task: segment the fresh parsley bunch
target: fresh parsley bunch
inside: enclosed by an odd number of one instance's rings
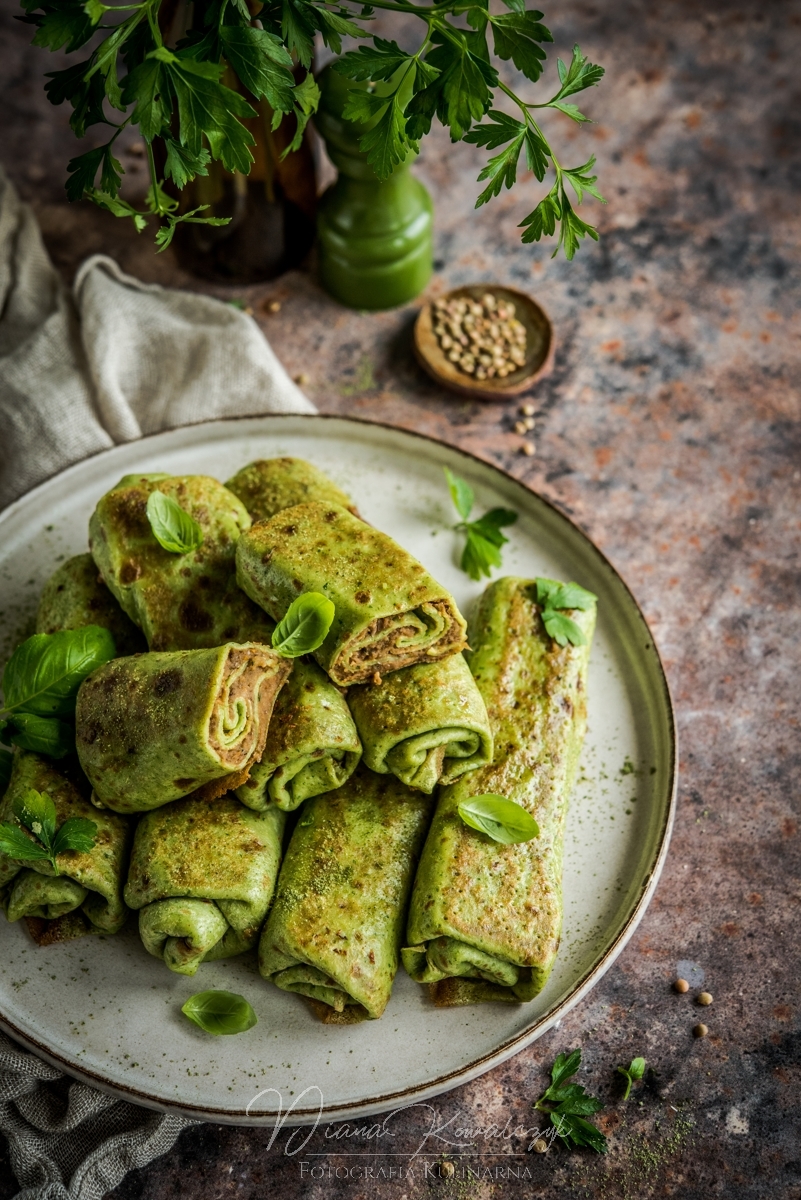
[[[56,857],[69,850],[86,852],[92,849],[96,841],[97,824],[85,818],[74,817],[67,820],[57,828],[57,816],[55,806],[49,795],[30,788],[23,799],[16,798],[13,805],[13,813],[19,824],[4,821],[0,823],[0,852],[15,860],[48,862],[56,876],[60,873]]]
[[[454,507],[463,520],[453,528],[467,535],[460,563],[462,569],[474,580],[480,580],[483,575],[490,577],[492,568],[501,566],[501,547],[510,540],[502,533],[502,529],[515,523],[518,518],[518,513],[501,508],[492,509],[476,520],[468,521],[475,499],[474,491],[467,482],[454,474],[448,468],[444,469]]]
[[[587,1146],[600,1153],[606,1153],[608,1148],[606,1136],[587,1118],[604,1108],[602,1102],[586,1092],[583,1086],[568,1082],[578,1070],[581,1063],[581,1050],[577,1048],[571,1052],[559,1054],[551,1070],[551,1083],[534,1105],[536,1109],[549,1115],[550,1122],[559,1138],[568,1149],[583,1146]]]
[[[586,234],[597,241],[597,231],[576,214],[568,187],[579,204],[587,193],[604,202],[595,186],[594,157],[574,168],[562,165],[537,118],[540,110],[553,110],[580,124],[589,120],[569,98],[597,84],[605,72],[574,47],[570,63],[557,62],[559,82],[551,96],[536,102],[518,95],[500,76],[501,65],[509,61],[532,84],[540,80],[551,36],[538,10],[526,9],[526,0],[504,0],[508,13],[491,14],[488,0],[445,0],[419,4],[400,0],[275,0],[194,0],[192,29],[173,47],[165,45],[159,17],[162,0],[104,4],[101,0],[21,0],[25,21],[36,27],[34,44],[51,50],[84,51],[81,61],[49,75],[46,92],[52,103],[72,105],[71,126],[79,138],[92,126],[108,127],[108,141],[70,160],[67,193],[71,201],[86,197],[118,216],[131,218],[140,232],[154,216],[160,223],[155,237],[160,251],[170,243],[179,222],[224,225],[228,219],[202,216],[208,205],[179,213],[179,202],[164,189],[168,179],[179,192],[195,177],[206,175],[212,158],[232,172],[250,173],[254,138],[242,121],[258,115],[244,94],[222,81],[234,76],[248,95],[271,106],[274,129],[288,113],[295,116],[294,150],[319,100],[319,90],[310,72],[315,34],[338,55],[343,35],[366,39],[375,8],[416,16],[424,23],[420,44],[412,54],[380,36],[341,57],[335,68],[350,79],[372,85],[355,91],[344,113],[349,120],[374,122],[360,144],[380,179],[386,178],[430,130],[434,117],[450,130],[452,141],[465,140],[494,151],[478,179],[489,183],[477,200],[478,207],[514,184],[521,152],[539,182],[553,169],[553,186],[522,223],[524,243],[559,231],[559,245],[570,259]],[[151,181],[143,209],[137,209],[119,197],[123,169],[113,150],[118,136],[128,125],[138,126],[146,145]],[[516,109],[515,118],[495,107],[502,96]],[[308,70],[298,83],[291,72],[295,61]],[[164,167],[158,172],[153,147],[158,142]],[[371,88],[377,83],[392,84],[380,97]]]

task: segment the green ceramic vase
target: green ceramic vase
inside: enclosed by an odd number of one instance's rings
[[[329,293],[346,306],[362,309],[386,309],[409,302],[425,288],[432,271],[432,242],[433,206],[426,188],[410,174],[409,167],[416,155],[411,152],[386,181],[380,181],[359,148],[359,140],[373,123],[354,123],[341,117],[350,89],[366,89],[368,84],[350,81],[328,67],[320,75],[321,100],[315,122],[339,175],[337,181],[322,195],[318,210],[319,279]]]

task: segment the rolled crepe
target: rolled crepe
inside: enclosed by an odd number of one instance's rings
[[[236,955],[255,945],[272,897],[280,861],[285,814],[275,808],[262,813],[251,812],[231,794],[209,801],[187,798],[143,816],[136,829],[125,896],[128,907],[139,911],[139,932],[145,948],[177,973],[193,976],[202,962]]]
[[[338,1014],[350,1020],[380,1017],[389,999],[398,964],[406,905],[417,859],[430,817],[431,801],[421,793],[411,791],[391,776],[378,776],[361,767],[342,788],[307,801],[294,830],[279,877],[274,903],[259,942],[259,967],[262,975],[284,990],[298,993],[315,1001],[320,1015],[336,1020]]]
[[[265,460],[258,460],[242,468],[225,486],[241,500],[254,522],[266,519],[284,509],[311,501],[340,505],[358,516],[351,499],[320,470],[304,460],[291,457],[279,457]]]
[[[234,575],[235,545],[242,531],[250,527],[250,519],[242,502],[215,479],[203,476],[141,476],[127,476],[101,498],[90,520],[90,550],[104,581],[130,619],[142,629],[151,650],[193,649],[215,647],[229,641],[269,640],[262,612],[238,589]],[[163,549],[152,532],[146,513],[148,497],[156,489],[175,500],[201,527],[204,541],[197,550],[182,555]]]
[[[36,632],[50,634],[64,630],[72,630],[88,625],[97,625],[107,629],[112,633],[118,657],[138,653],[147,648],[143,634],[124,612],[98,574],[98,569],[91,555],[87,553],[73,557],[61,564],[45,584],[39,603],[36,622]]]
[[[430,576],[423,566],[385,534],[369,526],[339,506],[312,502],[284,510],[246,532],[237,543],[237,578],[242,589],[278,621],[301,592],[323,592],[335,605],[335,617],[325,641],[313,655],[335,682],[343,686],[360,683],[421,661],[434,661],[459,652],[466,645],[466,625],[452,597]]]
[[[0,806],[0,820],[19,824],[13,810],[15,801],[23,800],[30,789],[47,794],[55,806],[57,828],[72,817],[88,818],[96,824],[95,844],[90,851],[66,851],[56,857],[59,873],[55,875],[49,863],[35,860],[15,860],[0,853],[0,893],[7,918],[10,922],[25,917],[32,935],[41,943],[63,940],[88,933],[114,934],[124,925],[128,911],[123,900],[123,888],[130,844],[131,824],[127,819],[112,813],[98,812],[81,792],[79,785],[47,760],[29,752],[15,753],[10,783]]]
[[[351,688],[348,693],[348,703],[363,745],[365,764],[376,773],[393,773],[408,786],[430,794],[438,783],[447,784],[491,761],[493,744],[486,707],[468,666],[461,653],[436,663],[419,664],[390,674],[378,685],[368,684]]]
[[[341,787],[357,767],[361,756],[361,743],[346,701],[338,689],[315,664],[297,659],[288,680],[279,693],[273,712],[261,761],[253,767],[249,779],[237,791],[238,798],[250,808],[261,810],[273,804],[285,811],[293,811],[306,799]]]
[[[276,695],[291,670],[291,664],[259,643],[244,643],[204,650],[151,653],[111,661],[91,674],[79,688],[76,710],[76,745],[81,766],[91,782],[97,802],[118,812],[136,812],[157,808],[203,787],[205,796],[219,795],[242,784],[262,753]]]
[[[468,774],[442,790],[414,884],[403,963],[416,981],[434,984],[435,1003],[456,1004],[486,1000],[527,1001],[541,990],[552,968],[558,948],[562,921],[562,867],[565,818],[586,726],[586,684],[590,642],[595,626],[595,609],[569,612],[587,638],[587,645],[559,647],[546,632],[536,600],[536,585],[521,579],[502,578],[485,591],[471,636],[470,666],[486,704],[495,741],[494,763]],[[491,792],[521,803],[539,823],[540,835],[525,843],[502,845],[463,824],[456,809],[460,801]]]

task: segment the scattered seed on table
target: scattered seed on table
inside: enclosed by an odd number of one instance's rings
[[[694,1037],[699,1039],[706,1037],[709,1031],[707,1025],[700,1023],[695,1025],[692,1032]]]
[[[522,416],[527,417],[532,417],[535,412],[535,406],[529,403],[521,405],[519,411]]]
[[[534,418],[529,416],[524,419],[522,423],[527,431],[530,431],[534,429],[536,424]]]
[[[533,1147],[534,1151],[539,1154],[543,1154],[547,1152],[548,1148],[547,1141],[543,1138],[539,1138],[534,1142]]]
[[[455,1173],[455,1167],[453,1163],[449,1161],[441,1163],[440,1170],[440,1174],[447,1178],[452,1178]]]
[[[697,1002],[699,1005],[706,1006],[711,1005],[713,1001],[713,997],[711,993],[703,991],[697,995]]]
[[[673,987],[676,992],[682,994],[686,993],[689,989],[689,983],[684,979],[678,978],[673,982]]]
[[[522,435],[528,431],[528,427],[524,421],[519,421],[515,423],[514,428],[515,433]]]
[[[275,314],[279,312],[281,308],[281,305],[279,301],[275,300],[270,302],[266,305],[267,311],[272,314]]]
[[[529,457],[535,455],[536,449],[534,443],[530,441],[525,441],[520,448],[520,452],[524,455]]]

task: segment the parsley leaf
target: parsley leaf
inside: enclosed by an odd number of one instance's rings
[[[291,112],[293,108],[293,80],[291,72],[292,62],[291,56],[279,38],[272,33],[247,26],[236,26],[222,25],[219,32],[224,55],[246,88],[257,98],[265,98],[274,110],[282,112]]]
[[[515,512],[501,508],[494,508],[473,522],[467,520],[474,504],[474,494],[471,486],[447,468],[443,468],[445,473],[454,507],[463,520],[454,527],[457,531],[465,531],[466,539],[460,566],[473,580],[480,580],[483,575],[490,577],[492,568],[501,566],[500,548],[510,540],[501,532],[502,528],[515,523],[519,517]]]
[[[320,98],[320,90],[310,70],[302,82],[296,85],[293,92],[294,113],[296,120],[296,130],[292,141],[283,153],[282,158],[300,148],[305,130],[312,115],[316,112]],[[277,127],[274,121],[273,128]]]
[[[495,51],[499,58],[506,60],[511,59],[529,80],[537,81],[541,76],[546,54],[538,43],[554,41],[551,32],[538,20],[544,14],[530,10],[489,18],[492,25]]]
[[[559,1137],[568,1149],[586,1145],[600,1153],[606,1153],[608,1148],[606,1136],[593,1124],[585,1118],[603,1109],[602,1102],[587,1093],[581,1084],[566,1084],[579,1068],[581,1061],[581,1052],[578,1048],[568,1053],[560,1054],[555,1061],[551,1073],[551,1083],[534,1105],[535,1109],[548,1114],[550,1122]]]
[[[646,1064],[645,1058],[641,1057],[636,1057],[631,1062],[628,1068],[621,1065],[616,1068],[616,1071],[624,1077],[626,1081],[624,1093],[622,1098],[624,1102],[628,1100],[633,1083],[642,1079],[644,1075]]]
[[[566,67],[561,59],[557,60],[557,67],[561,85],[557,98],[559,100],[598,84],[605,73],[604,68],[590,63],[583,54],[578,45],[574,45],[570,66]]]
[[[354,81],[389,81],[398,68],[409,62],[412,56],[400,48],[397,43],[375,36],[372,46],[361,46],[355,51],[349,51],[334,63],[333,68],[336,72]]]
[[[11,808],[19,824],[0,822],[0,851],[13,859],[24,861],[48,861],[55,875],[59,875],[60,871],[56,860],[57,856],[71,850],[87,853],[95,844],[98,824],[85,818],[69,818],[56,830],[56,808],[48,794],[29,789],[23,798],[16,797]]]
[[[572,619],[559,610],[590,610],[598,599],[595,595],[574,582],[566,584],[539,576],[535,581],[537,594],[537,602],[541,608],[541,616],[547,633],[563,648],[569,643],[575,646],[586,645],[586,638],[580,626]]]

